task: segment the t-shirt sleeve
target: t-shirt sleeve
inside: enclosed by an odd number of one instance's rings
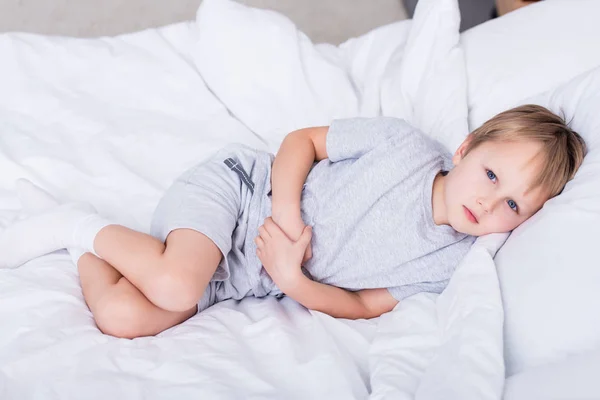
[[[326,138],[326,148],[329,160],[335,162],[347,159],[357,159],[386,141],[392,137],[400,135],[405,135],[412,131],[412,127],[403,120],[389,117],[379,117],[375,118],[358,118],[335,120],[330,125]]]
[[[396,300],[401,301],[406,298],[421,292],[436,293],[441,293],[445,289],[449,282],[449,280],[441,280],[443,281],[429,282],[424,282],[388,288],[388,290],[390,293]]]

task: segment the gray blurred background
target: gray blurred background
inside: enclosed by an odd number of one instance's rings
[[[58,35],[89,37],[125,33],[186,20],[193,20],[201,0],[0,0],[0,32],[19,31]],[[288,16],[306,33],[316,42],[340,43],[348,38],[360,35],[376,27],[410,17],[418,0],[237,0],[258,7],[277,10]],[[463,17],[463,29],[489,19],[494,0],[460,0]]]
[[[0,0],[0,32],[13,31],[22,31],[73,36],[89,36],[112,35],[193,19],[201,0]],[[259,7],[277,10],[288,16],[306,33],[315,41],[339,43],[350,37],[358,36],[375,27],[403,19],[407,17],[402,0],[238,0],[244,3]]]

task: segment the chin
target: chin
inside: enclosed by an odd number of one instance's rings
[[[461,220],[457,221],[450,220],[449,225],[456,231],[460,233],[472,236],[482,236],[483,234],[480,230],[478,225],[472,223],[468,221]]]
[[[466,234],[472,236],[480,236],[482,235],[481,232],[478,232],[474,229],[470,229],[467,228],[463,229],[454,229],[461,233]]]
[[[473,235],[472,230],[471,228],[470,230],[468,224],[462,221],[457,221],[449,220],[449,225],[456,231],[460,233],[471,235]]]

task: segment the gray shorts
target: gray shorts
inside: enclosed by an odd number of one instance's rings
[[[224,256],[198,305],[198,313],[217,302],[227,299],[239,299],[253,294],[251,289],[256,285],[257,273],[246,268],[248,262],[244,251],[248,234],[248,226],[257,175],[260,181],[264,181],[266,172],[257,159],[265,160],[265,154],[243,146],[232,146],[218,152],[208,160],[193,167],[178,177],[168,189],[156,208],[151,225],[151,234],[164,242],[171,231],[183,228],[192,229],[205,235],[213,241]]]

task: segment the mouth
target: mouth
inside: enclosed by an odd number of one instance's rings
[[[469,209],[465,206],[463,206],[463,210],[467,219],[471,222],[477,224],[478,222],[477,218],[475,216],[471,211],[470,209]]]

